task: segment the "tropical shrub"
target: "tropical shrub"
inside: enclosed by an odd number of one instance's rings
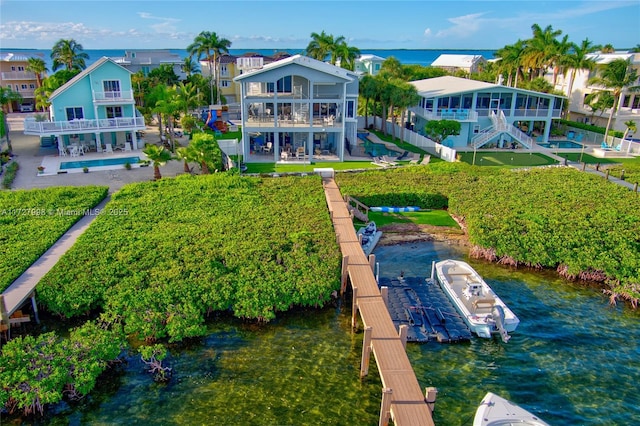
[[[52,245],[89,209],[95,206],[107,195],[108,187],[86,186],[84,187],[55,187],[44,189],[5,191],[0,191],[0,251],[2,258],[0,265],[0,289],[4,290]]]
[[[45,405],[59,402],[65,397],[74,400],[88,394],[94,388],[98,378],[111,362],[117,359],[126,343],[121,332],[109,330],[93,322],[89,322],[71,331],[69,338],[61,339],[53,331],[36,337],[29,335],[12,339],[3,346],[0,355],[0,406],[10,413],[20,411],[25,415],[37,414],[43,415]]]
[[[68,317],[81,315],[95,309],[103,309],[106,316],[124,323],[125,332],[149,341],[166,337],[173,341],[206,334],[205,317],[213,311],[230,311],[238,317],[267,321],[273,319],[278,311],[285,311],[294,306],[322,306],[339,286],[340,254],[328,213],[320,177],[244,178],[222,174],[201,176],[185,175],[175,179],[127,185],[113,197],[106,210],[125,214],[101,215],[39,284],[40,301],[52,312]]]

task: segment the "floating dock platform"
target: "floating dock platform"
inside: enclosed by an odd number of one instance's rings
[[[394,324],[398,329],[400,325],[408,325],[407,341],[422,343],[432,341],[443,343],[469,342],[472,336],[471,332],[438,284],[430,278],[418,277],[399,277],[394,279],[380,278],[379,285],[388,287],[388,309]]]

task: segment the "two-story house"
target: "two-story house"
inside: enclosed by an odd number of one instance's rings
[[[382,65],[385,59],[376,55],[370,54],[362,54],[356,59],[355,64],[355,71],[360,74],[368,74],[374,76],[378,74],[382,67]]]
[[[600,75],[607,64],[615,60],[624,60],[628,62],[630,69],[635,69],[639,77],[640,77],[640,53],[618,52],[614,53],[595,53],[587,55],[595,64],[594,70],[582,69],[571,69],[557,75],[555,88],[564,92],[569,98],[569,118],[574,121],[583,122],[605,127],[609,117],[610,110],[602,111],[595,111],[589,107],[586,101],[587,96],[595,92],[599,92],[607,89],[603,87],[590,84],[591,79]],[[614,113],[615,121],[614,126],[616,130],[622,131],[626,129],[625,122],[631,120],[640,124],[640,92],[625,89],[620,103]],[[550,71],[545,77],[548,81],[553,82],[553,75]],[[640,86],[640,78],[630,85],[633,86]]]
[[[357,143],[357,124],[358,78],[356,73],[302,55],[296,55],[265,65],[259,69],[244,73],[233,80],[240,83],[242,127],[243,136],[242,151],[247,161],[310,161],[314,158],[339,161],[344,161],[345,149],[349,149]]]
[[[136,132],[146,129],[144,119],[135,108],[135,101],[131,81],[131,72],[106,57],[102,57],[52,93],[50,97],[49,121],[40,122],[30,118],[24,121],[24,134],[57,139],[59,149],[63,150],[70,145],[80,146],[84,149],[100,152],[104,150],[111,151],[115,149],[137,149],[142,147]]]
[[[552,120],[561,118],[565,98],[555,95],[514,88],[501,85],[450,76],[439,77],[411,82],[416,88],[420,97],[419,105],[409,109],[414,115],[414,130],[423,134],[427,122],[434,120],[455,120],[461,123],[461,133],[457,136],[450,136],[443,143],[451,147],[472,147],[477,148],[490,145],[501,147],[521,146],[531,148],[535,140],[542,142],[548,142]]]
[[[482,67],[486,65],[487,61],[482,55],[445,54],[441,54],[430,66],[440,68],[451,73],[462,70],[469,74],[478,72],[482,70]]]
[[[3,52],[0,56],[0,86],[9,89],[22,95],[22,102],[14,102],[9,105],[9,112],[20,112],[35,111],[35,90],[37,87],[37,76],[32,72],[27,71],[30,57],[43,58],[33,54],[28,55],[23,53]],[[43,79],[47,75],[42,75]]]

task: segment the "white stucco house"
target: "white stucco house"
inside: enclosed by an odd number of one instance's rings
[[[460,70],[462,70],[468,73],[478,73],[487,62],[487,60],[481,55],[446,54],[442,54],[430,65],[433,67],[437,67],[445,70],[449,72],[454,72]]]

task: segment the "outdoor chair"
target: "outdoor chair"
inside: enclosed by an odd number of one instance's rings
[[[417,164],[419,162],[420,158],[420,154],[414,153],[413,153],[410,160],[410,164]]]
[[[425,165],[429,164],[431,155],[425,155],[423,159],[420,163],[421,165]]]
[[[58,152],[59,150],[59,156],[64,157],[68,156],[67,155],[67,149],[64,147],[59,147]]]
[[[372,164],[373,164],[380,167],[385,168],[389,165],[381,161],[381,158],[376,156],[377,157],[373,157],[373,159]]]
[[[113,149],[112,145],[109,143],[108,142],[105,146],[105,150],[103,150],[107,153],[112,153],[114,152]]]
[[[272,146],[273,148],[272,142],[267,142],[265,146],[262,149],[264,153],[271,153],[272,151]]]
[[[399,164],[397,163],[388,157],[389,156],[383,155],[381,159],[382,162],[392,166],[395,166]]]
[[[127,142],[126,142],[124,146],[124,150],[125,152],[129,152],[132,151],[131,143]]]
[[[575,139],[576,142],[581,142],[584,136],[584,134],[583,133],[579,133],[579,135],[578,133]]]
[[[298,147],[296,151],[296,158],[300,158],[304,159],[305,155],[305,148],[303,147]]]

